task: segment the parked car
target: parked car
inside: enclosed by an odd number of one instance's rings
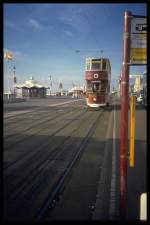
[[[136,100],[138,103],[142,103],[143,101],[143,96],[141,95],[139,95]]]
[[[143,103],[144,98],[143,91],[142,89],[141,91],[137,93],[137,95],[136,102],[139,103]]]
[[[145,107],[146,109],[147,105],[147,89],[145,89],[144,92],[143,104]]]

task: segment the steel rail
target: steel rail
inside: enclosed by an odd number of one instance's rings
[[[46,142],[41,146],[43,147],[39,146],[38,149],[41,150],[41,148],[43,148],[49,145],[49,140],[59,132],[69,125],[69,124],[75,120],[80,116],[84,116],[86,111],[88,110],[84,110],[83,112],[76,116],[65,124],[58,129],[49,136],[44,139],[48,141]],[[16,159],[13,163],[11,163],[5,167],[3,168],[6,169],[11,166],[19,160],[23,160],[21,159],[30,153],[30,151],[26,152],[24,153],[26,154],[23,154]],[[14,146],[15,145],[17,145],[15,144],[23,141],[23,140],[18,141],[20,142],[15,142]],[[38,152],[37,148],[36,150],[36,154]],[[13,147],[11,144],[11,148]]]
[[[75,154],[71,161],[68,164],[65,170],[58,180],[56,185],[53,187],[53,191],[50,194],[45,201],[45,202],[42,207],[38,210],[36,217],[38,221],[42,220],[46,213],[46,212],[50,206],[51,208],[51,206],[62,187],[65,181],[72,169],[74,165],[77,161],[79,157],[82,153],[88,143],[89,139],[93,134],[97,126],[98,122],[103,114],[104,109],[99,115],[91,126],[87,134],[84,138],[82,142],[80,144],[79,149]]]
[[[43,146],[41,147],[40,145],[40,151],[35,153],[30,160],[25,163],[27,164],[23,164],[21,169],[20,167],[19,169],[23,171],[31,165],[33,158],[34,160],[36,156],[38,158],[36,159],[40,159],[40,163],[39,160],[36,165],[34,163],[34,168],[31,169],[33,170],[28,171],[28,172],[25,177],[21,180],[20,179],[19,183],[12,189],[17,190],[17,196],[20,191],[24,189],[25,185],[24,182],[25,180],[28,186],[29,182],[29,175],[31,175],[32,171],[36,174],[30,178],[32,182],[35,175],[35,178],[37,175],[37,170],[44,162],[48,160],[48,156],[49,157],[51,158],[53,153],[56,158],[56,156],[59,151],[55,151],[60,149],[60,144],[50,152],[49,151],[46,155],[45,154],[43,159],[42,157],[43,155]],[[65,142],[71,137],[71,134],[72,134],[79,129],[79,128],[80,127],[76,128],[72,131],[69,137],[66,137]],[[7,176],[4,177],[8,179],[11,178],[12,173]],[[16,191],[11,190],[11,194],[14,193],[13,195],[16,197],[15,193],[14,192]],[[83,112],[82,115],[83,116],[85,114],[85,112]],[[19,186],[19,191],[18,191],[17,187]],[[40,175],[38,170],[38,176]],[[16,171],[13,171],[13,175],[15,172]],[[64,141],[63,139],[63,143],[64,145]],[[87,119],[86,117],[85,120]],[[67,124],[68,126],[68,123]],[[42,162],[41,160],[42,159]],[[17,172],[17,169],[16,170]]]
[[[55,161],[59,160],[59,156],[64,154],[64,153],[68,152],[68,147],[69,149],[74,147],[75,145],[74,141],[73,143],[64,149],[62,148],[60,152],[60,145],[58,146],[50,152],[52,154],[45,156],[44,157],[43,161],[38,164],[40,165],[36,165],[36,167],[33,172],[32,175],[32,177],[28,178],[28,174],[24,180],[26,180],[26,183],[23,185],[25,186],[19,186],[20,188],[18,193],[18,190],[16,195],[14,195],[16,199],[19,194],[19,191],[20,192],[24,189],[29,185],[29,182],[33,182],[33,179],[36,178],[37,178],[37,173],[39,178],[41,174],[43,174],[43,172],[42,170],[37,172],[38,168],[46,161],[47,162],[45,166],[46,168],[48,163],[50,168],[51,165],[52,169],[54,168],[52,167],[54,163],[54,161]],[[76,128],[70,133],[69,137],[66,137],[62,144],[64,145],[66,141],[67,142],[71,137],[72,139],[71,135],[75,132],[76,132],[81,128],[79,127],[77,128]],[[34,185],[33,183],[32,187],[32,191],[36,191],[35,190],[38,188],[38,185]],[[39,185],[40,184],[44,182],[45,184],[45,177],[41,180],[39,179],[40,181]],[[53,157],[55,157],[56,158],[52,159],[53,163],[48,161],[50,160],[48,159]],[[20,182],[20,185],[21,185],[22,182]],[[32,192],[32,196],[33,196],[33,192]],[[83,119],[85,120],[88,118]],[[54,156],[52,155],[53,153],[54,155]],[[16,186],[15,190],[17,188]],[[88,116],[89,118],[89,115]],[[43,151],[42,152],[43,154]],[[49,158],[48,157],[49,155]]]
[[[30,130],[33,129],[33,128],[38,126],[44,123],[44,122],[48,122],[57,118],[58,118],[58,115],[60,120],[60,117],[65,115],[67,113],[65,112],[62,114],[61,112],[60,116],[58,112],[57,116],[56,113],[52,114],[53,117],[50,118],[48,117],[52,115],[50,114],[48,114],[46,119],[43,120],[37,123],[37,120],[41,118],[37,118],[35,122],[36,123],[32,122],[32,125],[27,128],[25,128],[22,133],[22,134],[25,133],[25,132]],[[5,136],[5,140],[6,140],[13,137],[17,136],[19,133],[17,132],[20,132],[21,128],[19,131],[16,132],[18,133],[12,134]],[[53,116],[54,114],[55,116]],[[13,129],[15,129],[14,127]]]
[[[16,142],[11,143],[4,147],[5,151],[8,151],[11,146],[11,150],[16,144],[22,143],[22,141],[24,141],[33,137],[37,134],[38,134],[50,126],[50,125],[46,123],[46,127],[42,128],[39,128],[38,131],[35,132],[29,136],[22,137],[15,141]],[[27,130],[28,131],[33,129],[34,128],[38,127],[39,124],[35,124],[35,125]],[[51,121],[53,118],[53,120],[57,118],[58,119],[61,119],[61,116],[58,118],[58,116],[54,116],[56,117],[49,119],[51,120],[47,120],[47,121]],[[7,142],[9,140],[8,139],[16,136],[18,136],[18,134],[15,134],[12,136],[7,139],[6,137]],[[66,115],[66,111],[65,113],[63,113],[62,117]],[[71,112],[68,113],[75,113],[71,111]],[[26,130],[25,131],[26,133]]]

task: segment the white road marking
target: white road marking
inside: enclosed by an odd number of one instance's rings
[[[31,112],[30,110],[24,110],[22,111],[14,111],[9,113],[5,113],[4,116],[4,118],[7,118],[11,116],[24,113]]]
[[[73,100],[61,103],[53,104],[47,106],[55,106],[67,104],[78,101],[83,100],[84,99],[79,99],[77,100]]]
[[[25,110],[21,111],[15,111],[7,113],[5,113],[3,117],[6,118],[8,118],[12,116],[25,113],[34,111],[32,110]],[[47,106],[55,106],[67,104],[78,101],[82,100],[84,99],[76,99],[78,100],[73,100],[61,103],[53,104]]]

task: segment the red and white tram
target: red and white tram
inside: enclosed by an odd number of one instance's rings
[[[108,105],[110,101],[110,89],[111,71],[111,67],[109,59],[105,58],[86,58],[85,81],[86,79],[86,101],[88,106],[91,107],[99,107]]]

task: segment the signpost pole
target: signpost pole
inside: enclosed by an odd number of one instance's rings
[[[126,11],[125,14],[124,35],[123,56],[122,74],[121,81],[121,117],[120,138],[120,211],[121,219],[125,219],[126,215],[126,203],[127,175],[127,157],[128,137],[128,117],[129,97],[129,70],[130,50],[130,37],[131,17],[132,16],[131,12]]]

